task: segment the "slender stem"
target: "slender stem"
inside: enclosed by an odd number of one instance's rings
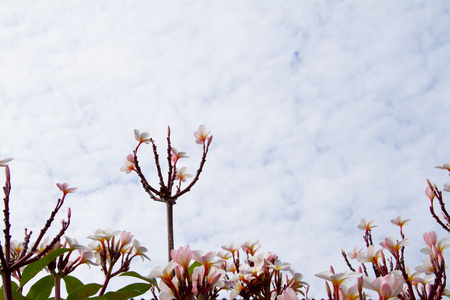
[[[60,300],[61,289],[61,277],[59,275],[55,275],[57,276],[54,276],[55,294],[55,300]]]
[[[105,293],[107,286],[108,285],[110,280],[112,277],[111,275],[115,261],[114,264],[111,260],[111,265],[109,267],[107,274],[105,274],[105,280],[103,284],[102,288],[99,294],[99,296],[101,296]]]
[[[171,262],[170,251],[174,249],[174,243],[173,224],[173,204],[172,200],[169,199],[164,202],[166,202],[167,218],[167,223],[168,243],[168,261]]]
[[[2,280],[3,286],[3,291],[4,299],[8,300],[12,300],[13,299],[12,295],[11,276],[11,271],[7,270],[3,268],[1,271]]]

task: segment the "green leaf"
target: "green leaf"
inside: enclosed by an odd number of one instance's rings
[[[87,284],[82,286],[78,288],[73,291],[68,295],[67,300],[72,300],[85,299],[97,293],[102,287],[102,285],[94,283],[90,283],[92,284]]]
[[[27,300],[27,298],[22,295],[21,292],[18,291],[19,287],[17,283],[14,281],[11,282],[13,300]],[[3,286],[2,288],[1,286],[0,291],[0,300],[4,300]]]
[[[26,266],[22,274],[22,277],[20,283],[20,287],[22,287],[37,274],[48,265],[48,264],[59,256],[66,252],[71,251],[71,249],[60,248],[62,249],[57,249],[52,251],[45,256],[34,262]]]
[[[30,289],[30,290],[27,295],[27,298],[38,300],[45,300],[49,297],[54,286],[54,278],[51,274],[42,278],[35,283]]]
[[[151,278],[145,277],[141,275],[136,272],[132,271],[128,271],[130,272],[125,272],[119,275],[120,276],[126,276],[138,278],[147,282],[155,286],[158,286],[157,282],[155,278]]]
[[[71,293],[78,288],[79,288],[84,285],[80,280],[72,276],[67,275],[69,276],[64,276],[63,279],[65,283],[67,293],[69,294]]]
[[[102,297],[104,297],[109,300],[118,300],[125,299],[123,300],[130,299],[131,297],[135,297],[143,294],[149,290],[151,286],[151,284],[143,283],[133,283],[115,292],[109,292],[103,295]]]
[[[202,265],[202,264],[196,261],[194,261],[191,265],[188,270],[189,275],[192,275],[194,268],[199,267]]]

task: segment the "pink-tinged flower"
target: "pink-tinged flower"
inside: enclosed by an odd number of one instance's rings
[[[425,192],[427,196],[430,200],[431,201],[433,201],[434,197],[435,199],[435,194],[433,190],[428,186],[427,187],[425,191]]]
[[[326,280],[331,282],[333,285],[334,291],[338,291],[339,290],[339,286],[345,281],[351,278],[355,278],[361,276],[361,274],[356,272],[348,272],[350,273],[345,272],[339,273],[335,273],[333,268],[331,267],[330,266],[330,271],[326,271],[315,274],[318,277]]]
[[[74,193],[77,188],[78,187],[74,187],[70,188],[69,187],[68,183],[56,183],[57,187],[62,191],[64,196],[69,193]]]
[[[429,283],[433,281],[435,281],[434,280],[436,276],[433,274],[422,277],[417,276],[416,275],[412,281],[412,284],[416,287],[419,285],[417,284],[421,284],[425,286]],[[415,274],[417,274],[416,272]]]
[[[129,154],[125,160],[124,167],[123,165],[120,169],[120,171],[127,173],[125,174],[129,174],[131,171],[135,171],[135,163],[133,154]]]
[[[204,144],[206,140],[213,138],[210,135],[209,137],[210,131],[206,132],[206,128],[204,125],[200,125],[197,131],[194,132],[194,136],[197,144]]]
[[[362,218],[360,224],[356,227],[359,229],[368,232],[366,231],[370,231],[373,228],[378,226],[374,225],[372,224],[376,221],[374,220],[372,220],[368,222],[367,221],[365,218]]]
[[[187,171],[187,167],[183,167],[180,169],[177,168],[176,172],[176,176],[179,181],[181,182],[185,182],[187,179],[188,178],[192,177],[192,174],[188,173],[186,173]]]
[[[86,249],[86,247],[80,244],[76,239],[65,236],[66,241],[70,248],[73,249]]]
[[[378,265],[378,261],[380,257],[381,258],[383,254],[382,252],[383,250],[382,249],[376,250],[374,246],[373,245],[369,245],[369,246],[366,253],[363,252],[358,254],[356,258],[360,263],[365,263],[369,262],[374,263],[377,265]]]
[[[233,255],[241,245],[242,244],[237,244],[231,243],[231,244],[227,246],[228,245],[225,245],[221,247],[223,250],[231,252]]]
[[[150,134],[148,132],[144,132],[142,133],[138,130],[136,129],[134,130],[135,138],[139,143],[139,145],[138,146],[143,143],[148,144],[150,141],[150,137],[149,139]]]
[[[141,257],[144,262],[144,258],[151,260],[145,253],[149,251],[148,250],[146,247],[140,245],[140,243],[138,240],[134,239],[132,242],[135,253],[133,254],[136,256],[141,256]]]
[[[24,242],[19,242],[15,240],[12,240],[11,243],[11,250],[15,255],[20,256],[22,251],[24,250]]]
[[[432,231],[428,233],[424,233],[423,237],[425,242],[428,245],[420,249],[420,253],[421,252],[428,255],[432,253],[432,251],[433,247],[434,247],[439,255],[443,255],[443,250],[450,247],[450,244],[446,244],[448,237],[442,238],[441,240],[437,241],[437,236],[434,231]]]
[[[281,295],[278,295],[276,299],[279,300],[298,300],[298,298],[295,292],[292,288],[288,287],[283,291]]]
[[[220,263],[217,258],[216,253],[217,252],[211,251],[205,254],[203,251],[199,250],[193,250],[192,253],[192,258],[196,261],[204,265],[207,270],[213,266],[217,266]]]
[[[131,243],[134,236],[130,233],[132,232],[122,231],[120,235],[121,247],[123,247]]]
[[[47,247],[49,239],[47,236],[42,243],[38,246],[37,251],[39,253],[41,252]]]
[[[160,300],[169,300],[176,299],[174,291],[162,281],[160,281],[159,286],[159,287],[161,291],[158,296]],[[176,279],[175,277],[174,280]]]
[[[401,228],[408,222],[412,220],[410,219],[404,219],[400,216],[399,215],[396,219],[392,219],[391,222],[391,223],[400,227]]]
[[[269,262],[268,261],[267,266],[269,269],[273,269],[279,271],[286,271],[290,269],[290,264],[288,263],[282,263],[280,260],[276,259],[274,263],[275,264],[273,264]]]
[[[401,248],[407,245],[411,245],[410,244],[407,240],[409,239],[407,238],[400,241],[399,241],[392,237],[388,237],[384,239],[386,240],[379,243],[384,248],[388,250],[394,257],[398,259],[399,257],[399,252]]]
[[[164,278],[170,280],[171,280],[173,270],[177,264],[175,261],[170,261],[167,266],[163,268],[164,267],[158,266],[154,268],[153,268],[149,275],[146,277],[151,278]]]
[[[77,258],[75,262],[78,262],[78,264],[86,264],[90,267],[89,265],[98,265],[91,260],[94,259],[94,254],[92,251],[88,251],[84,249],[78,249],[79,254],[80,254],[79,258]]]
[[[292,277],[289,281],[288,286],[295,287],[309,286],[309,284],[302,279],[304,278],[303,274],[293,271],[295,270],[289,269],[289,271]]]
[[[225,262],[232,257],[232,256],[231,252],[228,252],[220,251],[218,252],[217,253],[217,257],[223,262]]]
[[[15,158],[6,158],[2,160],[0,160],[0,167],[8,165],[6,164],[8,163],[14,159]]]
[[[88,236],[89,239],[100,241],[109,240],[114,236],[115,236],[121,233],[121,231],[113,231],[112,233],[110,229],[103,230],[105,229],[97,229],[94,235]]]
[[[353,259],[357,258],[358,254],[360,254],[362,252],[362,248],[358,250],[356,247],[354,247],[352,252],[348,252],[347,255],[349,258]]]
[[[188,270],[192,257],[192,253],[189,248],[189,244],[185,247],[181,247],[177,250],[174,249],[170,251],[170,255],[172,259],[186,270]]]
[[[442,169],[450,171],[450,162],[448,162],[442,165],[439,165],[434,168],[437,168]]]
[[[260,241],[253,242],[253,243],[250,241],[246,241],[246,242],[242,244],[242,248],[246,254],[253,255],[256,253],[256,252],[261,246],[259,242]]]
[[[445,183],[444,185],[444,189],[443,190],[447,192],[450,192],[450,183]]]
[[[238,295],[239,297],[240,292],[245,289],[245,287],[240,280],[236,280],[235,282],[234,280],[233,288],[231,292],[230,293],[230,297],[231,299],[235,299]]]
[[[434,274],[435,268],[430,255],[426,256],[423,263],[416,266],[415,269],[417,272],[424,273],[427,275],[431,275]]]
[[[432,245],[436,245],[437,241],[437,236],[435,232],[434,231],[430,231],[432,232],[424,233],[423,236],[424,240],[427,245],[428,245],[431,249]]]
[[[384,300],[389,299],[395,297],[401,293],[403,289],[404,282],[403,278],[395,273],[390,273],[383,277],[379,277],[373,281],[369,278],[364,278],[364,287],[376,291],[379,295],[379,299]]]
[[[358,284],[355,284],[351,286],[347,282],[343,282],[340,287],[340,293],[341,299],[350,300],[357,300],[359,299],[359,295]]]
[[[184,158],[188,158],[190,157],[186,155],[186,152],[178,151],[177,149],[173,148],[172,147],[171,159],[174,164],[176,164],[179,159]]]

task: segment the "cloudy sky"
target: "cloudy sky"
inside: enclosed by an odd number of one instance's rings
[[[422,232],[434,230],[442,237],[447,234],[436,226],[428,212],[429,201],[424,192],[427,177],[441,188],[448,178],[446,173],[433,167],[449,161],[450,69],[450,4],[446,1],[404,1],[53,1],[1,1],[0,14],[0,158],[15,157],[10,165],[12,174],[11,217],[13,239],[22,240],[25,227],[37,233],[60,195],[55,183],[66,182],[79,189],[67,199],[72,211],[72,224],[67,233],[84,244],[97,227],[131,231],[148,249],[152,261],[133,265],[134,269],[146,276],[154,266],[166,264],[165,205],[151,200],[141,187],[136,174],[127,175],[119,171],[126,157],[136,145],[133,130],[149,131],[165,158],[167,125],[171,127],[173,146],[188,153],[191,158],[181,161],[193,174],[200,163],[201,146],[195,144],[193,134],[200,124],[205,124],[214,137],[203,173],[192,191],[179,199],[175,208],[175,247],[190,244],[192,249],[217,250],[226,244],[260,240],[262,251],[274,251],[311,283],[311,295],[325,295],[324,282],[313,275],[333,265],[338,272],[346,270],[340,251],[363,246],[362,233],[356,227],[362,218],[376,219],[375,241],[399,234],[389,221],[398,216],[413,219],[405,229],[413,244],[409,248],[407,264],[414,266],[422,262]],[[143,170],[153,184],[157,184],[151,148],[142,147],[140,158]],[[84,281],[101,280],[100,272],[91,271]],[[58,219],[66,217],[64,208]]]

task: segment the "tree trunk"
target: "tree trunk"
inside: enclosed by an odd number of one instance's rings
[[[173,225],[173,200],[169,199],[165,201],[166,205],[167,213],[167,223],[168,243],[168,261],[170,262],[171,260],[170,251],[174,249],[174,244]]]

